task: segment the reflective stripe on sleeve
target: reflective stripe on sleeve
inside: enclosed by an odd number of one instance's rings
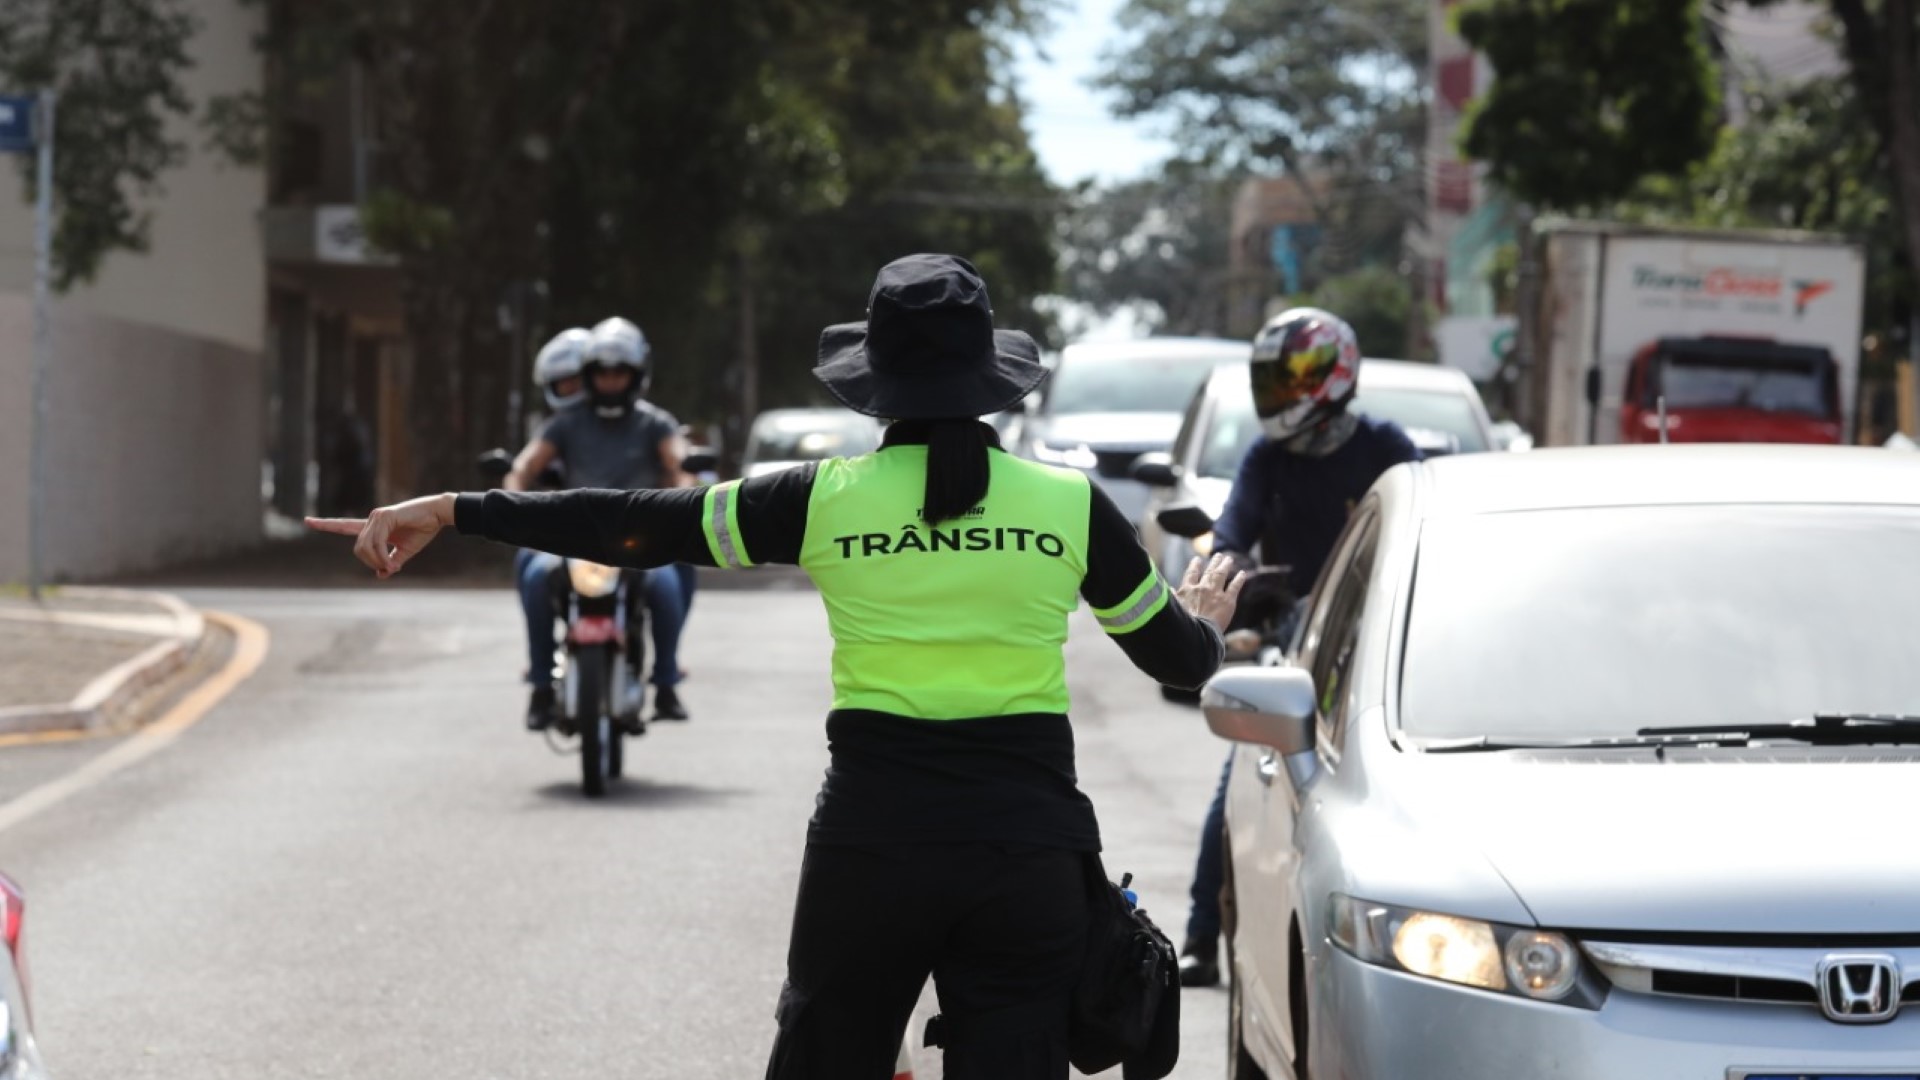
[[[1101,626],[1111,635],[1125,634],[1141,627],[1167,604],[1170,592],[1156,571],[1151,573],[1127,600],[1111,608],[1093,610]]]
[[[736,480],[711,486],[706,491],[703,518],[703,529],[716,565],[727,569],[741,569],[754,565],[746,552],[739,533],[737,488],[740,482]]]

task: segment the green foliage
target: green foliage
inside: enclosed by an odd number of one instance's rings
[[[1068,295],[1106,316],[1125,306],[1147,305],[1153,313],[1147,320],[1154,332],[1173,334],[1216,334],[1226,332],[1231,210],[1234,194],[1243,177],[1177,161],[1164,165],[1158,174],[1101,188],[1083,186],[1063,224],[1063,257]],[[1271,291],[1274,274],[1262,270],[1257,285],[1261,297]]]
[[[303,0],[273,7],[266,47],[277,76],[257,114],[271,117],[336,93],[352,64],[360,68],[382,150],[365,216],[370,239],[400,256],[412,350],[412,424],[421,486],[459,482],[473,450],[504,438],[502,371],[529,371],[533,344],[558,329],[621,314],[638,321],[654,344],[654,396],[686,419],[742,423],[741,406],[787,404],[811,396],[814,343],[823,324],[860,317],[875,270],[909,250],[949,250],[972,258],[988,277],[1001,323],[1046,333],[1030,301],[1053,286],[1052,217],[1058,200],[1040,174],[1001,71],[1008,40],[1045,14],[1035,0],[556,0],[543,4],[473,4],[459,0]],[[519,332],[502,328],[502,296],[543,295],[547,302]],[[229,131],[223,143],[247,147],[244,131]],[[244,129],[248,108],[231,106]]]
[[[1417,0],[1128,0],[1119,17],[1129,44],[1109,56],[1100,84],[1115,94],[1118,114],[1161,118],[1185,156],[1234,170],[1280,172],[1299,180],[1327,234],[1325,256],[1332,272],[1375,261],[1397,260],[1405,227],[1419,219],[1424,191],[1421,169],[1425,132],[1423,79],[1427,63],[1427,4]]]
[[[1648,178],[1608,214],[1624,221],[1723,228],[1783,228],[1838,233],[1869,241],[1867,325],[1885,330],[1900,321],[1893,315],[1897,297],[1911,293],[1911,279],[1898,255],[1902,248],[1891,181],[1876,135],[1853,80],[1835,75],[1788,85],[1753,85],[1743,91],[1748,113],[1744,125],[1723,129],[1711,155],[1681,176]]]
[[[1491,90],[1472,105],[1462,127],[1466,155],[1489,164],[1494,179],[1520,199],[1544,208],[1583,210],[1623,197],[1643,176],[1681,172],[1711,151],[1719,121],[1716,76],[1703,39],[1698,0],[1472,0],[1458,11],[1459,33],[1490,60],[1497,74]]]
[[[57,92],[54,188],[59,218],[53,242],[54,284],[59,290],[92,278],[107,255],[115,250],[144,251],[148,245],[150,220],[139,199],[160,193],[162,173],[183,160],[187,147],[169,127],[170,121],[191,116],[192,106],[180,79],[191,65],[186,49],[199,24],[182,0],[0,0],[0,86],[11,93],[31,93],[49,87]],[[33,198],[33,160],[24,156],[17,164]]]
[[[1391,358],[1405,356],[1414,299],[1407,282],[1399,273],[1384,267],[1367,267],[1325,281],[1306,298],[1306,303],[1338,315],[1353,327],[1363,354],[1367,356]]]

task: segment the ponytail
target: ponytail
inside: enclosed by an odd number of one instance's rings
[[[929,525],[960,517],[979,504],[987,492],[990,478],[989,429],[976,419],[925,420],[924,427],[928,449],[924,496],[921,517]]]

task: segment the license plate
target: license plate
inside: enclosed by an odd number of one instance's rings
[[[620,635],[615,619],[610,616],[582,616],[577,619],[569,629],[568,638],[569,643],[584,645],[595,645],[616,641]]]

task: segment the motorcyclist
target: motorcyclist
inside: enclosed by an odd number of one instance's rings
[[[1244,567],[1252,568],[1255,545],[1267,565],[1288,566],[1292,594],[1306,598],[1355,506],[1381,474],[1394,465],[1419,460],[1419,452],[1398,424],[1353,413],[1349,408],[1357,388],[1361,355],[1356,335],[1347,322],[1321,309],[1294,307],[1271,318],[1254,338],[1250,369],[1253,398],[1263,431],[1241,461],[1226,506],[1213,529],[1214,551],[1231,554]],[[1223,881],[1222,831],[1228,772],[1225,767],[1205,820],[1191,893],[1191,911],[1180,965],[1183,986],[1213,986],[1219,979],[1220,894]],[[1287,639],[1305,607],[1304,600],[1282,619],[1282,641]]]
[[[615,316],[596,325],[583,341],[566,333],[548,372],[564,376],[567,351],[578,345],[581,397],[571,400],[549,382],[542,382],[557,410],[516,458],[502,486],[511,491],[526,491],[555,460],[565,465],[567,487],[627,489],[684,487],[692,483],[680,467],[685,451],[679,423],[669,414],[643,399],[651,375],[649,343],[636,324]],[[684,720],[689,716],[676,688],[681,676],[676,653],[691,594],[691,567],[666,567],[646,575],[644,587],[654,646],[655,719]],[[534,731],[548,726],[553,716],[552,658],[554,654],[552,575],[557,556],[525,553],[518,562],[519,586],[528,632],[530,693],[526,723]]]

